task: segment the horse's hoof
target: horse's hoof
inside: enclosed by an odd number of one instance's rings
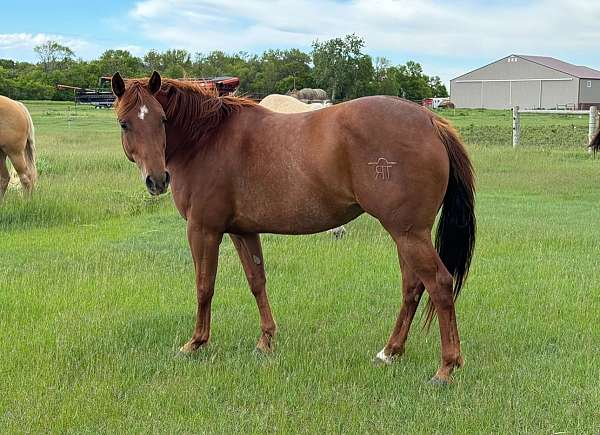
[[[444,387],[449,385],[450,384],[449,380],[441,378],[437,376],[433,376],[429,382],[432,385],[438,387]]]
[[[252,353],[257,357],[268,357],[272,356],[274,352],[271,350],[266,350],[257,346],[256,346],[253,351]]]
[[[180,354],[189,355],[194,353],[198,351],[202,346],[192,342],[188,342],[180,348],[179,352]]]
[[[390,365],[394,361],[394,357],[389,356],[385,355],[385,353],[383,349],[374,357],[373,362],[376,365]]]
[[[259,354],[268,355],[273,353],[274,351],[273,345],[269,343],[269,344],[264,343],[261,339],[257,344],[255,348],[255,352]]]

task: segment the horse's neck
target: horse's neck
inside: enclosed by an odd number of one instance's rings
[[[189,140],[187,132],[181,130],[175,127],[171,128],[167,128],[166,137],[166,143],[165,156],[167,164],[173,161],[184,159],[194,152],[201,144],[199,143],[193,143]]]

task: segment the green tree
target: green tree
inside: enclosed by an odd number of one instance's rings
[[[46,74],[59,66],[73,60],[74,56],[74,52],[69,47],[62,45],[55,41],[50,40],[34,47],[34,50],[38,56]]]
[[[36,64],[0,58],[0,93],[22,99],[72,99],[72,92],[56,90],[56,84],[65,84],[85,88],[98,87],[98,77],[111,75],[117,70],[127,77],[148,76],[153,70],[157,70],[167,77],[179,78],[191,76],[198,77],[235,76],[240,78],[239,93],[260,97],[270,93],[285,93],[293,88],[314,87],[323,87],[336,99],[347,99],[376,94],[398,95],[413,100],[434,96],[447,96],[447,91],[438,76],[426,76],[420,64],[411,60],[404,65],[392,65],[389,60],[379,57],[373,59],[363,52],[365,40],[353,34],[321,42],[315,40],[310,54],[297,49],[267,50],[260,55],[243,52],[229,53],[214,51],[206,54],[196,53],[193,57],[185,50],[148,51],[142,59],[125,50],[106,50],[98,59],[90,61],[75,59],[73,50],[54,41],[49,41],[35,48],[40,61]]]
[[[148,74],[155,70],[161,72],[164,76],[172,78],[179,78],[188,77],[191,72],[192,74],[192,65],[190,53],[188,51],[181,49],[171,49],[161,53],[155,50],[150,50],[144,57],[143,61],[145,69]]]
[[[353,33],[342,38],[336,38],[321,42],[316,40],[312,43],[313,75],[317,84],[328,90],[331,95],[331,99],[335,102],[336,96],[345,97],[355,96],[354,92],[363,87],[355,81],[364,80],[369,71],[367,67],[370,57],[363,53],[364,40]]]
[[[449,97],[447,89],[438,76],[434,76],[429,78],[429,87],[431,88],[432,92],[432,96],[437,97]]]
[[[161,72],[163,68],[162,55],[156,49],[152,49],[144,55],[143,62],[147,72],[156,71]]]
[[[141,59],[132,55],[128,50],[106,50],[96,62],[95,66],[100,75],[107,76],[111,75],[118,71],[125,77],[138,77],[144,75],[145,72],[143,63]]]

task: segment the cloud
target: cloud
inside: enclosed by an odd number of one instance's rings
[[[124,50],[130,52],[133,56],[143,57],[145,53],[147,53],[148,50],[141,46],[133,44],[129,44],[131,45],[126,45],[114,47],[114,49],[119,50]]]
[[[366,38],[370,51],[394,51],[442,56],[499,56],[514,51],[551,54],[555,52],[594,50],[600,37],[600,28],[597,24],[600,16],[600,2],[548,0],[544,1],[488,3],[474,0],[457,2],[434,0],[365,0],[343,1],[323,0],[270,1],[250,0],[242,2],[234,0],[144,0],[136,4],[129,14],[147,38],[169,45],[176,45],[193,50],[208,51],[216,48],[231,51],[290,45],[307,47],[315,38],[324,39],[354,32]],[[568,29],[568,37],[562,36],[564,29]]]
[[[63,36],[64,35],[39,33],[35,34],[27,33],[0,33],[0,57],[6,56],[12,58],[28,59],[31,60],[35,58],[33,48],[50,40],[52,40],[69,47],[77,54],[81,51],[89,50],[92,44],[82,39]],[[30,50],[29,55],[23,55],[23,50]],[[15,56],[16,52],[20,55]]]
[[[69,46],[72,50],[87,48],[90,44],[82,39],[66,37],[61,35],[39,33],[35,34],[27,33],[12,33],[10,34],[0,34],[0,50],[5,49],[15,49],[32,48],[50,40],[56,41],[61,44]]]
[[[600,68],[600,52],[596,49],[600,36],[600,3],[587,0],[536,0],[525,2],[513,0],[260,0],[139,0],[130,9],[127,16],[101,18],[97,29],[108,28],[110,37],[100,31],[96,38],[44,33],[0,33],[0,56],[25,60],[35,60],[34,46],[51,39],[72,48],[78,56],[88,59],[98,56],[105,48],[124,48],[139,56],[149,49],[184,48],[193,53],[220,50],[231,52],[245,51],[257,54],[268,48],[298,48],[308,51],[314,39],[322,40],[354,33],[365,38],[367,52],[373,56],[386,56],[394,63],[403,63],[410,59],[420,62],[428,74],[439,75],[445,80],[511,53],[555,56],[569,62]]]

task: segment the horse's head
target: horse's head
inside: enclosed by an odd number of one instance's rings
[[[166,169],[165,157],[166,139],[165,127],[166,117],[163,108],[154,95],[161,89],[161,76],[155,71],[147,82],[134,80],[126,83],[117,71],[112,78],[112,89],[117,99],[116,107],[118,120],[120,124],[123,149],[129,160],[137,164],[150,194],[159,195],[167,191],[170,180],[170,175]]]

